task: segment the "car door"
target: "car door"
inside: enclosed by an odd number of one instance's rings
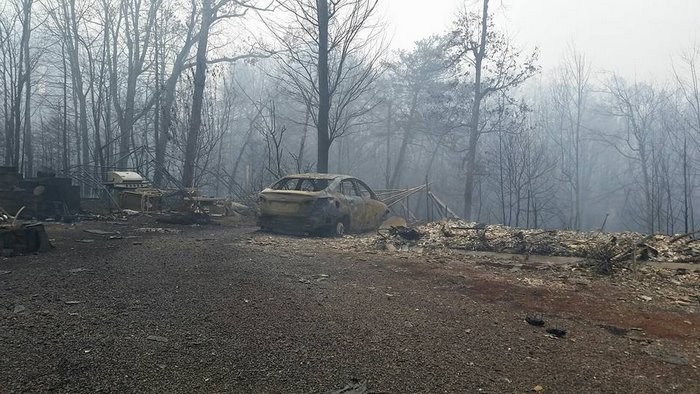
[[[357,191],[354,182],[350,179],[346,179],[341,181],[339,189],[345,200],[348,206],[350,214],[350,230],[355,231],[362,230],[366,224],[364,222],[361,214],[363,210],[363,202],[362,198]]]
[[[363,230],[368,230],[375,229],[379,227],[388,208],[385,204],[377,199],[375,194],[371,190],[365,183],[355,178],[356,187],[358,192],[362,199],[362,214]]]

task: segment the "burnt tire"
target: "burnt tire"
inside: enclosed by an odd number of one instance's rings
[[[343,220],[339,220],[335,225],[332,234],[336,237],[343,237],[345,234],[346,229],[346,225],[344,221]]]

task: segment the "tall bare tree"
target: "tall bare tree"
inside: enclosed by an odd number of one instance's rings
[[[306,106],[312,108],[311,117],[317,127],[317,156],[316,169],[320,172],[328,172],[330,159],[329,154],[332,143],[361,122],[362,117],[371,111],[379,101],[371,93],[371,87],[380,74],[379,60],[384,46],[378,25],[372,20],[377,8],[378,0],[278,0],[278,6],[289,15],[280,23],[267,22],[271,32],[284,49],[279,58],[283,75],[282,79],[294,95]]]
[[[554,109],[561,119],[558,129],[553,131],[552,137],[558,148],[561,172],[570,189],[572,202],[571,206],[572,210],[570,228],[580,230],[582,226],[582,202],[587,184],[583,173],[591,171],[589,163],[585,163],[586,143],[584,121],[586,115],[590,90],[589,77],[590,79],[591,68],[584,55],[571,48],[565,58],[553,88],[553,97],[556,104]]]
[[[505,92],[519,85],[537,72],[535,62],[538,56],[536,51],[526,56],[512,46],[507,36],[497,31],[492,17],[489,13],[489,0],[483,0],[481,14],[467,12],[460,14],[451,34],[452,52],[457,72],[465,76],[470,76],[473,94],[469,111],[468,130],[468,139],[465,162],[464,215],[466,219],[471,219],[474,187],[477,170],[478,141],[483,131],[482,105],[492,94]]]

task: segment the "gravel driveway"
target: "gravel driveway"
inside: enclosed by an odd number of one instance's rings
[[[370,392],[406,393],[411,392],[700,392],[700,319],[697,310],[639,301],[627,290],[602,279],[571,284],[557,275],[493,267],[474,261],[395,256],[339,250],[324,246],[326,242],[257,234],[250,229],[216,226],[168,230],[140,230],[134,226],[91,223],[70,227],[55,225],[47,230],[57,249],[43,255],[6,258],[0,261],[0,392],[270,392],[281,393],[330,392],[354,381],[365,382]],[[546,327],[534,327],[523,321],[527,314],[542,316]],[[548,328],[565,328],[566,336],[558,339],[544,332]],[[85,228],[107,229],[111,234],[84,233]]]

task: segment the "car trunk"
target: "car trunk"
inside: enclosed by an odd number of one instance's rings
[[[309,214],[313,206],[314,202],[322,193],[318,192],[292,191],[271,191],[261,193],[260,209],[262,214],[276,216],[303,216]]]

